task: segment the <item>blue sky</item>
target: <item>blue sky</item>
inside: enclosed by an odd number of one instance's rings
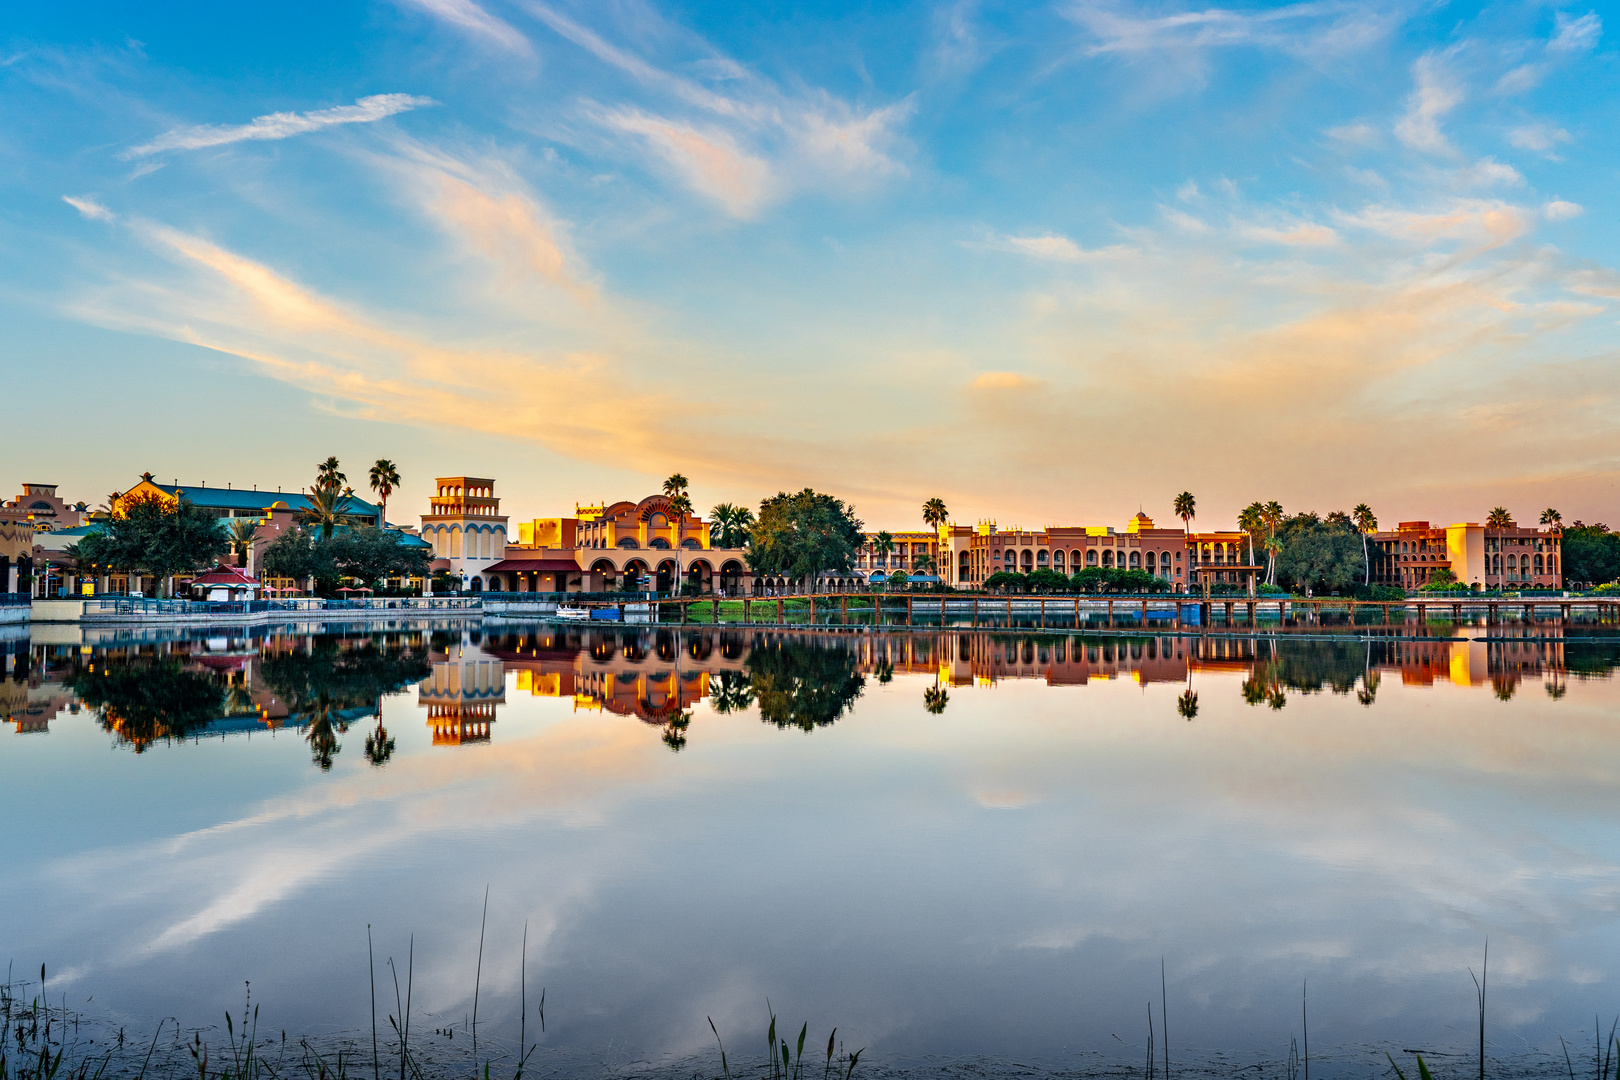
[[[810,484],[845,495],[872,524],[913,526],[922,499],[940,494],[958,519],[1027,525],[1121,522],[1140,506],[1167,519],[1173,493],[1193,489],[1210,526],[1256,497],[1323,511],[1367,500],[1383,519],[1479,520],[1491,506],[1614,521],[1617,471],[1616,50],[1602,9],[1589,4],[1302,3],[1289,5],[1055,4],[738,5],[400,0],[354,5],[38,5],[9,13],[0,47],[0,371],[29,420],[14,430],[9,481],[59,481],[66,496],[97,502],[144,470],[190,482],[300,486],[329,452],[358,474],[379,455],[398,460],[407,479],[401,506],[425,500],[433,475],[493,475],[515,516],[547,515],[596,498],[637,497],[673,468],[691,476],[700,507]]]

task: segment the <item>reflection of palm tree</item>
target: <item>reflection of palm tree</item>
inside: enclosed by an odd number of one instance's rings
[[[673,752],[678,752],[685,747],[687,742],[686,733],[691,721],[692,715],[691,710],[682,710],[676,712],[669,717],[664,726],[662,740]]]
[[[942,687],[936,685],[925,689],[924,694],[924,710],[931,714],[938,715],[944,712],[948,704],[948,692]]]
[[[885,657],[874,666],[874,673],[880,685],[886,685],[892,681],[894,674],[894,666],[891,660]]]
[[[1194,720],[1198,712],[1198,694],[1193,690],[1189,688],[1179,696],[1177,704],[1177,712],[1188,721]]]
[[[333,758],[340,750],[334,718],[337,711],[329,697],[323,694],[310,714],[310,720],[306,733],[306,739],[311,744],[313,761],[324,771],[329,771],[333,764]]]
[[[1363,674],[1361,687],[1357,694],[1357,701],[1364,706],[1371,706],[1375,701],[1379,686],[1380,678],[1379,673],[1375,670],[1368,670]]]
[[[395,749],[395,739],[390,736],[383,723],[381,712],[378,711],[376,726],[373,732],[366,736],[364,752],[371,765],[380,767],[390,759]]]

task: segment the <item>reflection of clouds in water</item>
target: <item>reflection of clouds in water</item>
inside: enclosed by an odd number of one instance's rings
[[[548,983],[567,1040],[630,1039],[661,1050],[703,1049],[704,1012],[732,1031],[747,1028],[767,993],[783,1016],[823,1019],[895,1049],[941,1047],[994,1053],[1102,1040],[1161,953],[1169,957],[1184,1037],[1221,1045],[1288,1021],[1279,994],[1308,974],[1320,991],[1325,1039],[1445,1030],[1487,932],[1502,1022],[1554,1024],[1566,1004],[1602,998],[1620,889],[1614,849],[1612,684],[1574,684],[1562,702],[1532,695],[1504,705],[1477,688],[1383,686],[1373,708],[1327,693],[1293,697],[1282,712],[1243,704],[1240,671],[1195,674],[1204,707],[1191,725],[1174,713],[1180,683],[1089,682],[1053,689],[1036,680],[954,688],[950,711],[930,717],[918,702],[932,674],[869,688],[835,726],[787,739],[751,711],[724,715],[699,707],[688,749],[673,756],[636,717],[575,710],[572,699],[508,692],[490,745],[432,748],[413,691],[384,706],[401,750],[384,770],[344,758],[322,779],[306,763],[266,799],[220,804],[230,820],[169,833],[160,808],[145,843],[99,849],[94,822],[74,822],[43,878],[4,886],[48,895],[56,918],[31,946],[145,985],[170,969],[249,977],[286,1012],[349,1023],[364,980],[363,924],[379,927],[379,956],[403,956],[405,934],[417,931],[417,995],[424,1008],[457,1016],[470,997],[479,895],[491,883],[491,943],[483,974],[492,1016],[508,1016],[517,977],[516,938],[530,920],[530,972]],[[176,780],[200,779],[232,746],[187,747]]]

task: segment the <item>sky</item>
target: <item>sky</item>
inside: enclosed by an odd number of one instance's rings
[[[1367,501],[1382,520],[1480,520],[1497,504],[1530,522],[1551,505],[1568,521],[1620,519],[1617,213],[1619,58],[1609,10],[1587,3],[1302,2],[1289,4],[1109,3],[657,4],[625,0],[392,0],[223,6],[176,2],[23,6],[0,26],[0,361],[14,415],[0,486],[46,481],[95,506],[149,470],[161,480],[300,488],[329,453],[357,480],[382,456],[405,476],[389,516],[410,522],[440,474],[491,476],[513,519],[570,513],[575,503],[642,497],[678,469],[700,509],[810,486],[844,497],[871,527],[919,528],[921,502],[938,495],[959,523],[1120,525],[1139,509],[1168,521],[1176,492],[1193,491],[1204,528],[1226,525],[1255,498],[1322,513]]]

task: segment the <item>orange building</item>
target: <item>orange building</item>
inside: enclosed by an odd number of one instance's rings
[[[1439,527],[1426,521],[1400,522],[1395,530],[1375,532],[1368,536],[1371,582],[1414,590],[1433,580],[1439,570],[1448,570],[1456,580],[1476,590],[1557,589],[1563,587],[1560,532],[1517,527],[1495,528],[1468,522]]]

